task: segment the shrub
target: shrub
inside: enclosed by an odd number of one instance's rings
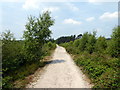
[[[97,51],[99,53],[103,53],[104,51],[104,49],[105,51],[107,47],[107,43],[105,38],[100,36],[97,40],[95,46],[95,51]]]
[[[88,42],[88,37],[89,35],[87,31],[86,34],[85,32],[80,40],[80,43],[78,47],[80,51],[81,52],[85,50],[86,46],[86,45]]]
[[[93,34],[89,34],[88,39],[88,41],[86,45],[86,51],[90,52],[88,53],[93,53],[95,50],[96,36],[95,38],[96,33],[94,31]]]
[[[107,50],[109,54],[113,57],[120,57],[120,26],[116,27],[113,29],[112,37],[111,35],[112,38],[108,44],[108,46]]]

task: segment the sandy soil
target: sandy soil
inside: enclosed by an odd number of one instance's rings
[[[28,85],[27,84],[27,88],[91,88],[92,86],[88,81],[86,77],[82,72],[75,64],[71,57],[66,51],[64,48],[57,45],[57,47],[50,62],[48,63],[47,68],[46,66],[44,70],[39,76],[38,74],[37,80],[33,82]]]

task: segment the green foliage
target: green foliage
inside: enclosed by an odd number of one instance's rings
[[[89,34],[88,39],[88,43],[86,45],[86,49],[89,53],[93,53],[95,51],[94,47],[95,48],[96,39],[95,35],[96,35],[94,31],[93,34]]]
[[[113,57],[120,57],[120,26],[119,26],[113,29],[112,37],[111,35],[112,38],[108,44],[108,48],[107,49],[109,54]]]
[[[112,38],[111,40],[107,40],[105,39],[107,38],[99,36],[97,40],[95,36],[96,34],[94,31],[93,34],[89,33],[84,33],[82,37],[83,38],[77,39],[73,42],[70,42],[61,44],[62,46],[66,48],[67,51],[75,56],[74,58],[77,65],[81,67],[82,65],[84,72],[86,72],[91,80],[94,84],[94,87],[92,88],[119,88],[120,86],[120,76],[119,78],[120,72],[120,28],[119,26],[113,29]]]
[[[68,53],[77,54],[79,53],[79,51],[76,47],[72,47],[74,44],[74,42],[72,41],[67,43],[61,44],[60,45],[64,47],[65,47]],[[76,41],[76,40],[75,39],[75,41]]]
[[[10,30],[6,30],[5,32],[2,32],[1,36],[1,40],[6,41],[10,41],[15,39],[13,33],[10,32]]]
[[[81,52],[84,51],[88,42],[89,35],[87,31],[86,33],[84,33],[80,41],[80,45],[78,47]]]
[[[107,61],[105,57],[101,57],[97,60],[96,61],[96,57],[99,57],[95,55],[97,54],[86,54],[88,53],[80,55],[76,58],[75,57],[75,61],[78,66],[82,66],[84,69],[88,74],[92,81],[95,85],[94,87],[97,88],[116,88],[120,86],[119,79],[119,64],[117,64],[120,60],[119,60],[116,58],[111,58],[108,60]]]
[[[46,55],[50,54],[51,50],[54,50],[56,47],[56,45],[50,37],[51,32],[48,28],[54,24],[54,20],[50,17],[50,13],[48,11],[46,12],[45,12],[37,18],[31,16],[28,18],[28,22],[26,25],[26,31],[25,31],[23,36],[24,38],[24,40],[15,40],[13,33],[12,33],[9,31],[3,32],[1,36],[2,36],[1,40],[2,42],[1,47],[2,45],[2,74],[3,78],[2,83],[3,88],[12,88],[14,87],[14,83],[16,80],[23,79],[27,76],[34,73],[36,69],[40,68],[38,67],[42,67],[46,64],[43,62],[39,60],[43,59]]]
[[[3,75],[2,82],[2,87],[5,88],[9,88],[13,86],[11,83],[13,81],[13,77],[8,75],[10,75],[11,72],[12,74],[14,70],[18,69],[19,65],[21,64],[22,60],[21,56],[23,55],[21,55],[22,47],[23,43],[20,41],[15,41],[13,33],[9,32],[11,31],[5,31],[7,32],[3,32],[2,35],[2,77]]]
[[[107,47],[107,43],[105,38],[100,36],[97,40],[97,41],[95,45],[95,50],[100,53],[102,53]]]
[[[43,52],[44,50],[44,55],[50,55],[50,52],[47,51],[54,50],[56,47],[56,43],[52,43],[50,40],[49,42],[45,43],[42,49]]]
[[[84,33],[82,37],[83,38],[77,39],[73,42],[69,41],[71,42],[67,42],[69,43],[67,44],[68,43],[60,44],[66,47],[68,52],[70,51],[70,53],[77,54],[81,52],[86,51],[90,53],[94,52],[95,45],[96,41],[95,33],[92,34],[87,32],[88,33]],[[66,44],[66,45],[65,46],[65,44]]]
[[[5,72],[8,72],[12,70],[16,69],[16,67],[22,63],[24,59],[22,56],[23,55],[22,52],[22,45],[23,45],[21,41],[11,41],[5,44],[5,42],[2,47],[2,58],[3,70],[4,68]]]
[[[17,69],[18,65],[20,65],[23,61],[24,58],[22,58],[22,54],[23,56],[22,52],[23,48],[22,49],[23,43],[23,41],[15,41],[14,38],[13,34],[9,31],[5,31],[7,32],[3,32],[2,37],[3,37],[2,40],[2,64],[3,68],[2,66],[3,72],[3,73],[7,73],[3,75],[3,76],[9,73],[11,72],[9,71],[12,71],[16,69]]]
[[[74,36],[72,35],[70,36],[65,36],[61,37],[56,40],[56,43],[59,44],[67,42],[74,41],[75,39],[75,34]]]
[[[74,48],[75,47],[78,47],[80,43],[80,39],[76,39],[73,43]]]
[[[34,17],[30,16],[28,19],[28,23],[26,25],[26,31],[24,33],[25,42],[25,46],[24,47],[26,51],[26,55],[29,56],[28,59],[29,60],[33,61],[31,60],[35,59],[33,60],[38,60],[41,58],[39,57],[43,55],[43,52],[41,51],[43,46],[47,39],[48,40],[50,38],[51,30],[50,32],[49,27],[53,25],[54,24],[54,20],[50,17],[50,13],[47,11],[45,12],[37,18],[38,17]]]
[[[8,76],[2,79],[2,87],[5,88],[10,88],[14,85],[11,84],[12,78],[13,77]]]

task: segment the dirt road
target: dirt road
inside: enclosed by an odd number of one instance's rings
[[[63,47],[57,46],[57,47],[54,53],[52,58],[52,62],[50,63],[49,64],[45,69],[39,77],[38,75],[37,81],[33,82],[26,87],[33,88],[90,88],[91,86],[86,79],[85,75],[82,72],[75,64],[71,57],[66,51]]]

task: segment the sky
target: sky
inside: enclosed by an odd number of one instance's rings
[[[9,29],[14,35],[16,39],[21,39],[24,31],[25,29],[25,25],[28,21],[28,18],[30,15],[35,16],[37,17],[45,11],[47,10],[51,11],[51,16],[54,20],[55,18],[55,23],[50,29],[52,32],[52,38],[56,39],[61,36],[75,35],[82,34],[86,32],[90,32],[97,31],[97,37],[100,36],[104,36],[107,38],[109,38],[112,33],[112,29],[118,25],[118,1],[116,0],[105,0],[107,1],[99,0],[75,0],[77,1],[69,0],[70,1],[66,0],[49,0],[49,3],[48,0],[0,0],[0,32],[4,32],[4,31]]]

